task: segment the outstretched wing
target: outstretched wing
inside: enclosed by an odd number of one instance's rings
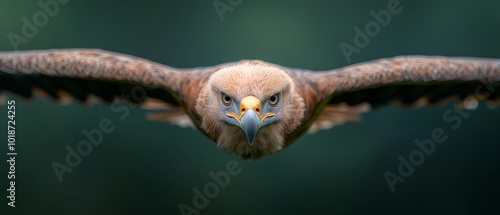
[[[300,72],[305,79],[305,83],[315,89],[307,95],[314,99],[314,108],[308,109],[311,121],[317,119],[310,128],[328,128],[340,122],[339,118],[347,120],[356,119],[357,113],[392,102],[396,102],[403,106],[412,105],[421,106],[435,104],[453,98],[458,99],[465,108],[473,108],[477,105],[477,101],[486,100],[493,103],[499,102],[500,96],[500,88],[498,84],[500,80],[500,60],[495,59],[411,56],[404,56],[387,59],[383,59],[354,65],[330,71],[320,72]],[[331,117],[332,112],[337,114],[337,118]],[[328,111],[321,112],[324,108]]]
[[[177,120],[186,120],[183,109],[192,92],[197,90],[197,83],[191,82],[200,75],[195,70],[183,71],[133,56],[92,49],[68,49],[66,50],[57,50],[0,52],[0,93],[7,91],[27,98],[32,97],[34,92],[50,97],[58,101],[62,101],[72,98],[84,102],[97,98],[106,102],[112,102],[119,99],[138,104],[143,107],[169,109],[171,118],[180,118]]]

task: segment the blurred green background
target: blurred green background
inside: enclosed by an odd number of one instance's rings
[[[443,113],[453,106],[453,102],[430,108],[400,109],[393,105],[378,109],[363,116],[362,122],[350,123],[303,137],[287,149],[273,156],[251,163],[222,151],[198,131],[145,120],[143,111],[134,108],[124,121],[106,105],[85,106],[75,102],[61,106],[41,97],[30,101],[16,98],[17,158],[16,209],[9,208],[5,197],[1,200],[0,214],[153,214],[181,214],[177,206],[182,203],[192,206],[193,188],[201,189],[212,180],[208,173],[224,170],[228,161],[235,160],[243,170],[230,178],[230,184],[218,194],[200,214],[425,214],[454,214],[499,213],[500,192],[498,123],[500,109],[488,109],[483,103],[454,131],[443,119]],[[341,42],[353,43],[355,25],[361,28],[368,22],[374,20],[369,11],[386,9],[389,0],[371,1],[284,1],[244,0],[220,20],[211,1],[82,1],[70,0],[25,44],[19,44],[19,50],[63,48],[97,48],[139,56],[175,67],[184,68],[206,66],[243,59],[259,59],[291,67],[323,70],[349,65],[338,47]],[[392,16],[391,22],[358,54],[352,55],[352,63],[399,55],[438,55],[500,58],[500,1],[448,1],[401,0],[402,12]],[[397,172],[399,154],[405,157],[416,148],[413,140],[429,138],[434,128],[442,128],[448,137],[446,142],[437,146],[435,152],[402,183],[397,183],[395,193],[391,192],[382,173],[386,171]],[[64,162],[67,146],[75,147],[78,142],[85,139],[81,131],[97,128],[102,118],[112,119],[116,131],[105,135],[102,143],[59,183],[51,167],[53,161]],[[22,17],[32,18],[41,8],[36,1],[21,1],[7,0],[0,3],[0,50],[13,50],[6,35],[10,32],[21,34]],[[2,196],[7,195],[7,163],[3,160],[0,164],[0,188]],[[6,132],[0,132],[0,159],[6,160]],[[0,131],[6,131],[7,107],[2,105]]]

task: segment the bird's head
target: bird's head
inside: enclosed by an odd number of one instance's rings
[[[219,92],[221,98],[219,102],[221,114],[224,121],[230,124],[240,127],[246,135],[248,143],[251,147],[254,143],[255,137],[259,129],[264,126],[275,122],[279,115],[281,103],[279,98],[283,95],[281,91],[269,96],[259,98],[253,95],[249,95],[242,98],[235,98],[223,92]]]
[[[296,95],[293,81],[286,71],[274,65],[258,61],[247,61],[238,63],[221,69],[213,74],[208,81],[206,108],[211,109],[206,112],[212,116],[204,118],[201,126],[209,133],[213,132],[218,145],[225,150],[239,155],[246,159],[254,159],[277,152],[283,147],[286,134],[297,127],[298,121],[302,117],[303,109],[302,99]]]

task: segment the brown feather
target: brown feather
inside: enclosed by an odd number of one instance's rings
[[[339,118],[321,110],[325,107],[338,104],[347,104],[355,112],[357,105],[368,104],[373,108],[395,102],[402,106],[416,105],[421,106],[438,104],[453,98],[458,99],[464,107],[471,107],[471,101],[487,100],[491,103],[498,100],[500,93],[499,83],[500,79],[500,60],[494,59],[429,57],[421,56],[405,56],[378,60],[354,65],[343,68],[321,72],[315,72],[304,70],[292,69],[294,77],[301,87],[305,97],[313,101],[306,103],[306,114],[303,124],[315,125],[312,128],[321,127],[314,124],[316,119],[321,120],[316,123],[323,124],[327,123],[336,124]],[[332,116],[328,122],[328,115]]]
[[[196,87],[186,87],[190,83],[184,84],[185,80],[190,80],[191,70],[179,70],[143,59],[131,56],[99,50],[82,49],[64,50],[24,51],[16,52],[0,52],[0,71],[5,72],[0,74],[0,92],[8,91],[26,98],[32,97],[33,93],[48,97],[60,103],[67,103],[71,98],[88,104],[95,100],[111,103],[118,99],[138,104],[142,107],[148,109],[152,107],[178,109],[182,111],[176,111],[177,115],[168,121],[175,121],[173,118],[180,119],[179,114],[185,115],[179,97],[189,100],[195,100],[196,96],[188,94]],[[180,124],[186,125],[185,119]]]
[[[493,59],[408,56],[377,60],[328,71],[320,72],[288,68],[258,60],[237,62],[202,68],[188,69],[177,69],[132,56],[99,50],[84,49],[27,51],[17,52],[0,52],[0,93],[7,91],[28,98],[32,97],[33,93],[41,94],[58,101],[66,101],[69,97],[86,103],[94,98],[107,102],[113,102],[119,98],[137,104],[146,109],[161,110],[150,115],[151,119],[168,121],[181,125],[186,125],[190,122],[218,144],[222,149],[241,156],[246,159],[255,159],[272,154],[289,145],[306,132],[329,128],[334,125],[353,120],[359,119],[359,114],[373,108],[395,102],[403,106],[414,105],[430,105],[456,98],[464,108],[476,108],[479,101],[485,100],[494,105],[500,103],[500,60]],[[247,145],[245,135],[239,127],[230,125],[222,120],[217,92],[222,90],[240,99],[245,96],[252,95],[262,99],[282,90],[284,101],[281,108],[279,118],[275,123],[262,127],[256,138],[257,142],[253,147]]]

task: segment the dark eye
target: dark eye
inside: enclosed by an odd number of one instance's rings
[[[223,93],[221,93],[221,99],[224,105],[227,106],[231,105],[232,101],[231,97]]]
[[[269,106],[270,104],[273,108],[274,107],[278,104],[279,100],[279,94],[276,94],[272,96],[268,99]]]

